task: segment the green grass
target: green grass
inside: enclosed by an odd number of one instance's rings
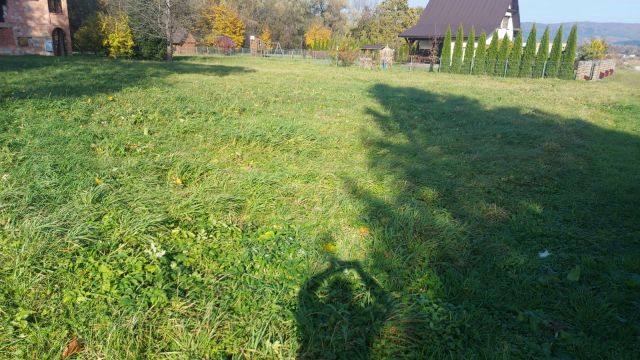
[[[170,359],[222,358],[307,359],[488,358],[637,359],[640,326],[640,73],[622,72],[603,82],[503,79],[404,71],[374,72],[294,61],[244,58],[182,58],[172,64],[85,58],[0,57],[0,358],[56,359],[73,336],[83,340],[85,359],[165,358]],[[552,254],[545,259],[537,255],[546,249]]]

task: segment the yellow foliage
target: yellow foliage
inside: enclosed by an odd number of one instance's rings
[[[205,42],[209,43],[219,36],[225,36],[232,39],[237,48],[242,47],[245,39],[245,25],[235,10],[226,4],[217,4],[219,5],[214,5],[205,12],[205,16],[212,29],[212,34],[205,37]]]
[[[272,49],[272,36],[269,27],[265,27],[260,38],[266,45],[266,46],[268,50]]]
[[[328,243],[323,246],[323,247],[326,252],[331,253],[333,254],[337,252],[337,247],[335,244],[331,243]]]
[[[117,16],[102,15],[104,16],[100,16],[100,27],[103,34],[103,45],[108,51],[109,56],[113,58],[123,57],[121,56],[131,57],[134,52],[134,45],[133,34],[129,24],[128,16],[123,15]]]
[[[605,58],[608,50],[608,45],[605,40],[596,38],[584,44],[581,51],[584,59],[589,60],[600,60]]]
[[[305,34],[305,41],[306,45],[313,49],[324,44],[328,43],[331,38],[332,34],[332,30],[319,23],[313,23],[309,28]]]

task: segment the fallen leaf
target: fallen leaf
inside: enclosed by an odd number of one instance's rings
[[[335,244],[331,243],[328,243],[323,246],[324,250],[329,253],[334,253],[337,251],[337,247]]]
[[[365,237],[370,235],[370,229],[366,227],[360,227],[358,230],[359,235]]]
[[[104,184],[104,181],[98,177],[97,178],[96,176],[95,181],[96,186],[100,186],[100,185]]]
[[[83,347],[81,341],[76,337],[74,337],[66,346],[63,351],[61,355],[61,359],[66,359],[76,354],[80,353],[83,349]]]

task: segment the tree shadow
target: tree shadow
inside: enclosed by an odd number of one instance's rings
[[[601,128],[581,119],[568,119],[534,109],[505,107],[487,108],[474,98],[378,84],[369,89],[381,108],[367,110],[379,129],[363,132],[362,140],[368,151],[370,173],[376,184],[356,178],[343,178],[346,187],[363,208],[359,221],[371,228],[363,266],[394,299],[393,310],[401,315],[371,321],[380,330],[365,354],[391,358],[460,358],[477,357],[500,358],[624,358],[635,352],[636,337],[640,334],[640,305],[637,301],[640,245],[640,138],[629,134]],[[330,344],[314,343],[315,355],[323,349],[336,349]],[[630,108],[618,113],[621,118],[633,116],[638,109]],[[551,251],[547,259],[538,255],[545,250]],[[345,357],[354,357],[353,352],[344,351]]]
[[[5,81],[6,85],[0,92],[0,100],[35,98],[57,99],[74,98],[85,96],[94,96],[98,94],[112,94],[127,88],[138,86],[148,86],[154,81],[176,75],[195,75],[223,77],[235,74],[246,74],[255,72],[255,70],[239,66],[230,66],[211,64],[190,63],[185,61],[167,63],[167,62],[114,60],[106,58],[85,56],[58,58],[51,57],[19,56],[21,57],[0,57],[0,79],[6,77]]]
[[[369,359],[373,342],[393,309],[393,303],[388,293],[383,290],[374,279],[366,273],[358,262],[350,262],[333,259],[326,270],[314,276],[303,285],[298,295],[298,309],[296,316],[298,327],[298,337],[301,345],[298,351],[298,359]]]

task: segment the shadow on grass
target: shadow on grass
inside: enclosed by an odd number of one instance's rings
[[[371,274],[360,277],[377,279],[381,285],[376,291],[393,295],[393,312],[373,312],[356,307],[350,314],[368,325],[346,321],[334,326],[315,326],[313,337],[301,336],[303,350],[312,347],[316,358],[460,358],[477,357],[500,358],[626,358],[632,354],[640,331],[639,275],[640,265],[640,139],[632,135],[600,128],[580,119],[566,119],[536,110],[504,107],[488,108],[469,97],[438,94],[418,89],[375,84],[369,91],[383,110],[368,109],[380,131],[366,132],[362,139],[369,151],[370,171],[378,180],[374,186],[355,178],[345,178],[345,185],[363,208],[360,221],[371,229],[364,266]],[[331,305],[312,306],[301,296],[300,313],[312,313],[318,320],[367,296],[366,290],[354,293],[345,285],[339,285],[343,295],[333,295]],[[359,346],[350,348],[332,341],[339,338]],[[540,258],[538,252],[550,250],[549,258]],[[360,327],[370,329],[357,341]],[[380,195],[381,186],[389,192]],[[623,118],[634,114],[617,114]]]
[[[112,94],[127,88],[138,86],[147,86],[153,81],[166,78],[172,75],[184,75],[193,74],[197,75],[221,77],[237,74],[243,74],[255,72],[255,70],[243,67],[234,66],[199,64],[182,61],[168,63],[164,62],[113,60],[101,57],[88,57],[84,56],[60,58],[48,57],[23,56],[19,57],[0,57],[0,78],[6,77],[7,86],[0,91],[0,97],[7,99],[39,98],[54,99],[73,98],[85,96],[93,96],[97,94]]]
[[[364,271],[358,262],[348,262],[333,260],[330,267],[323,272],[314,276],[306,282],[300,290],[298,298],[299,310],[296,315],[301,346],[298,352],[298,359],[334,359],[349,354],[357,354],[357,358],[369,358],[373,341],[384,324],[385,320],[392,311],[392,302],[390,296]],[[363,292],[368,295],[366,299],[358,298],[356,295]]]

